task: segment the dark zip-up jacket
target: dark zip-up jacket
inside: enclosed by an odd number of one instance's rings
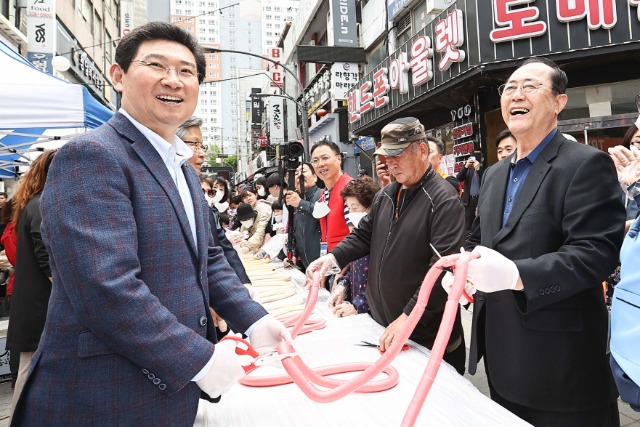
[[[422,280],[429,269],[438,259],[429,246],[430,242],[443,256],[459,252],[464,240],[464,208],[454,188],[429,167],[421,181],[413,187],[403,190],[398,182],[387,185],[377,194],[369,215],[361,220],[358,227],[331,251],[340,266],[369,254],[369,271],[366,295],[372,317],[385,328],[403,313],[408,315],[415,305]],[[431,349],[441,322],[447,297],[439,279],[433,289],[425,311],[410,339]],[[462,334],[460,315],[458,311],[449,343],[455,342]]]
[[[297,254],[305,268],[320,256],[320,225],[318,219],[314,218],[312,214],[315,204],[319,200],[322,190],[315,185],[310,188],[305,190],[304,198],[300,200],[300,205],[294,210],[294,232],[296,244]]]

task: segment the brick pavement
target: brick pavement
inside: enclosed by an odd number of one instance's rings
[[[8,418],[12,395],[12,391],[10,386],[10,382],[0,383],[0,427],[8,427]],[[625,403],[619,401],[621,427],[640,427],[640,413],[634,411]],[[484,394],[488,396],[489,392],[483,364],[478,365],[478,372],[473,376],[465,373],[465,377],[471,381],[473,385]],[[471,312],[463,309],[462,322],[465,333],[465,339],[468,347],[470,340]]]

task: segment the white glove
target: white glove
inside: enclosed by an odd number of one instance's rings
[[[310,280],[314,274],[317,270],[321,276],[328,276],[334,274],[340,273],[340,268],[333,254],[328,254],[321,257],[310,263],[306,271],[306,275]]]
[[[241,363],[239,356],[235,353],[236,345],[236,341],[228,340],[218,342],[215,346],[215,358],[208,372],[200,379],[195,382],[206,394],[213,398],[217,397],[224,393],[228,392],[237,382],[245,376],[245,372]]]
[[[451,272],[446,272],[441,281],[443,289],[448,293],[446,294],[450,294],[453,286],[454,280],[454,276]],[[464,289],[467,295],[471,297],[475,294],[476,290],[473,285],[470,284],[469,281],[466,281]],[[464,294],[459,298],[459,303],[464,306],[471,302],[466,298]]]
[[[287,328],[279,321],[274,318],[270,315],[266,315],[255,324],[249,336],[249,339],[252,347],[261,355],[277,351],[277,347],[282,340],[292,343],[292,338]]]
[[[468,274],[467,279],[476,289],[488,293],[515,289],[520,276],[517,267],[515,263],[496,251],[482,246],[476,246],[472,253],[480,257],[470,261],[468,267]]]
[[[328,307],[333,307],[343,303],[346,296],[347,291],[345,286],[340,284],[334,284],[331,295],[328,302]]]

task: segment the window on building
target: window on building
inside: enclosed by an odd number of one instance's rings
[[[275,7],[274,11],[277,12],[281,12],[281,7]]]
[[[272,15],[268,14],[266,16],[265,14],[265,19],[268,20],[272,20]]]
[[[412,37],[411,26],[411,14],[407,14],[399,20],[396,24],[397,34],[396,39],[397,37],[397,46],[400,47]]]
[[[113,45],[112,38],[108,31],[105,28],[105,44],[104,42],[105,51],[104,49],[105,58],[107,62],[112,63],[112,58],[113,53],[112,46]]]
[[[411,11],[412,23],[411,23],[413,34],[416,33],[426,26],[431,20],[431,15],[426,13],[426,2],[421,2]]]
[[[80,5],[80,11],[82,16],[89,26],[89,28],[93,30],[93,5],[91,0],[81,0]]]
[[[94,36],[94,44],[101,45],[103,41],[103,35],[102,20],[98,14],[96,12],[94,19],[94,28],[93,32]]]
[[[372,48],[367,56],[367,63],[365,66],[365,74],[369,73],[372,69],[378,65],[388,56],[386,43],[384,41],[380,41],[374,48]]]
[[[267,43],[266,41],[267,46],[271,46],[275,43],[271,40],[267,40]]]
[[[267,12],[271,12],[272,9],[271,6],[265,6],[264,10]]]
[[[267,29],[271,29],[273,26],[273,24],[269,23],[267,23],[266,26]]]

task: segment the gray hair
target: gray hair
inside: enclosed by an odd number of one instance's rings
[[[176,132],[176,137],[177,135],[180,139],[184,139],[183,138],[187,132],[187,128],[195,126],[200,127],[203,125],[203,120],[200,118],[196,116],[192,116],[179,126]]]

